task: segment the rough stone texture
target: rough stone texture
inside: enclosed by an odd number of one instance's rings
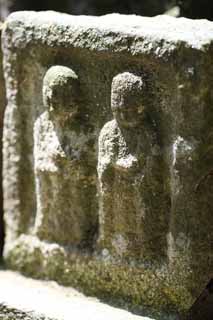
[[[43,102],[44,106],[47,110],[39,116],[34,125],[34,152],[36,196],[37,211],[35,221],[35,232],[40,239],[47,240],[65,245],[73,245],[89,247],[94,237],[97,233],[97,225],[98,216],[96,200],[96,188],[95,159],[91,150],[92,136],[84,134],[84,128],[79,125],[85,115],[83,108],[80,108],[79,96],[81,95],[77,75],[69,68],[61,66],[53,66],[47,72],[44,78],[43,85]]]
[[[156,129],[154,119],[149,119],[149,111],[146,104],[148,93],[141,77],[131,73],[125,72],[114,77],[112,82],[111,103],[113,114],[115,119],[108,122],[100,132],[98,162],[98,171],[100,186],[99,225],[100,223],[99,241],[105,255],[110,258],[110,254],[117,257],[133,259],[150,263],[152,260],[161,261],[166,257],[167,247],[165,233],[168,223],[169,195],[164,192],[164,182],[163,155],[161,149],[159,134]]]
[[[4,62],[7,85],[8,106],[6,110],[4,130],[4,183],[5,217],[7,227],[5,257],[8,266],[36,277],[55,279],[63,284],[75,286],[89,293],[144,313],[154,313],[162,318],[188,308],[210,278],[213,263],[212,246],[213,225],[212,216],[212,176],[202,179],[212,168],[212,140],[213,98],[211,85],[213,78],[212,56],[213,24],[207,21],[194,21],[163,16],[152,18],[112,15],[98,18],[69,16],[52,13],[25,13],[12,14],[5,25],[3,37]],[[62,246],[57,234],[53,244],[45,240],[46,236],[38,238],[35,232],[35,223],[38,211],[38,197],[45,194],[36,193],[38,153],[33,151],[48,139],[48,133],[57,133],[57,141],[60,150],[60,137],[42,102],[43,79],[50,66],[65,66],[73,70],[78,78],[80,89],[79,109],[83,111],[76,128],[70,124],[69,131],[65,126],[61,132],[71,138],[64,143],[65,151],[75,144],[79,150],[86,147],[85,165],[88,169],[87,177],[95,177],[97,188],[92,195],[97,194],[95,201],[99,202],[99,235],[93,227],[86,246],[70,245],[67,234]],[[114,107],[125,106],[115,95],[114,77],[127,73],[132,77],[137,77],[141,87],[137,94],[129,89],[133,110],[127,108],[127,113],[134,125],[138,122],[134,117],[135,106],[145,118],[139,120],[139,128],[123,128],[120,120],[125,119],[125,112]],[[37,127],[51,124],[44,136],[36,133]],[[67,157],[59,171],[62,176],[71,160]],[[109,161],[113,168],[109,176],[104,161],[113,156]],[[70,195],[67,189],[63,191],[65,208]],[[61,222],[70,217],[62,213]],[[81,134],[88,139],[88,146],[86,140],[81,140]],[[52,157],[49,150],[44,156]],[[59,191],[60,183],[54,187]],[[112,90],[112,112],[111,107],[111,86]],[[32,136],[35,131],[35,142]],[[107,216],[110,211],[113,217]],[[142,109],[138,102],[142,101]]]
[[[0,319],[3,320],[52,320],[42,315],[37,315],[31,312],[24,312],[24,311],[9,307],[4,304],[0,304]]]
[[[3,120],[4,112],[6,104],[6,99],[5,84],[3,74],[3,69],[2,62],[3,58],[2,56],[2,52],[0,49],[0,260],[1,260],[3,248],[4,240],[4,231],[3,212],[3,199],[2,180],[2,144],[3,124]],[[2,29],[2,25],[0,22],[0,35],[1,37]],[[1,46],[1,39],[0,41],[0,48]]]

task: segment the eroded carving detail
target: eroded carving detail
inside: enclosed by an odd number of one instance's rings
[[[144,102],[144,91],[146,91],[145,85],[141,77],[130,73],[126,72],[115,76],[112,82],[111,103],[114,119],[106,124],[101,131],[99,141],[98,171],[100,190],[100,232],[99,241],[102,251],[104,257],[116,256],[122,258],[133,258],[147,260],[164,256],[166,251],[166,242],[165,227],[166,223],[165,212],[162,214],[163,177],[161,168],[162,162],[161,152],[157,135],[149,118],[147,107]]]
[[[47,109],[36,121],[34,129],[34,149],[37,203],[37,214],[35,224],[35,233],[42,239],[51,241],[64,245],[89,245],[94,235],[97,224],[96,208],[94,204],[96,191],[96,180],[94,174],[92,175],[87,160],[88,156],[88,138],[81,129],[77,116],[81,113],[79,102],[80,90],[78,77],[74,71],[69,68],[61,66],[53,66],[47,72],[43,81],[43,99],[44,105]]]

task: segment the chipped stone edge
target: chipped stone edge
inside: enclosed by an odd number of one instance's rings
[[[203,51],[213,42],[213,23],[206,20],[201,20],[195,21],[184,18],[176,18],[164,15],[150,18],[133,15],[128,15],[112,14],[100,17],[84,16],[74,16],[51,11],[45,12],[30,12],[24,11],[12,13],[5,22],[3,29],[3,50],[7,47],[23,49],[27,47],[30,43],[39,43],[51,47],[55,46],[72,47],[86,49],[93,51],[107,51],[112,53],[121,52],[126,52],[132,55],[150,54],[158,58],[171,55],[172,52],[177,51],[177,47],[183,46]],[[183,24],[185,26],[186,34],[180,32]]]

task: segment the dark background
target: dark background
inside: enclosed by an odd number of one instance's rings
[[[136,14],[146,16],[152,16],[164,13],[175,6],[178,6],[179,15],[182,16],[195,19],[206,18],[213,21],[213,0],[0,0],[0,17],[3,21],[10,12],[20,10],[53,10],[72,14],[95,15],[101,15],[114,12],[129,14]]]

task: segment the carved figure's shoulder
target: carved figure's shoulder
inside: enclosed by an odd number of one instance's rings
[[[118,135],[119,128],[118,127],[116,120],[113,119],[105,124],[100,133],[99,140],[99,141],[112,140]]]
[[[45,132],[43,133],[47,132],[53,128],[53,125],[49,118],[49,116],[48,112],[45,112],[41,114],[36,120],[34,124],[34,132],[40,133]]]

